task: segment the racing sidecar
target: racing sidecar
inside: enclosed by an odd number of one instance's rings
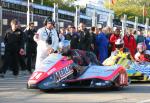
[[[103,66],[91,65],[84,67],[86,66],[80,66],[76,64],[70,59],[69,59],[66,57],[59,54],[50,54],[45,60],[41,61],[40,67],[34,71],[30,78],[29,79],[27,85],[28,89],[38,89],[45,90],[54,89],[73,88],[98,88],[117,87],[123,87],[128,85],[128,78],[126,70],[121,66],[116,65],[114,66]]]
[[[128,78],[129,77],[131,81],[150,81],[150,61],[149,63],[150,59],[150,53],[149,51],[146,55],[147,59],[148,60],[142,63],[139,63],[135,61],[131,60],[124,56],[120,56],[116,55],[118,56],[113,56],[113,55],[107,59],[105,60],[103,64],[106,65],[110,65],[110,66],[118,64],[116,65],[120,65],[124,67],[124,69],[125,67],[128,74]]]
[[[150,81],[150,62],[142,62],[144,63],[133,62],[130,66],[129,70],[128,68],[127,71],[129,78],[130,76],[131,81]]]

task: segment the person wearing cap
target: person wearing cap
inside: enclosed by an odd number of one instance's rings
[[[66,40],[63,41],[59,43],[59,48],[58,53],[60,53],[64,56],[67,56],[68,58],[73,60],[75,64],[76,63],[77,65],[84,66],[88,66],[89,64],[93,64],[100,65],[99,61],[96,59],[96,55],[94,53],[86,51],[75,49],[70,49],[70,41]]]
[[[44,21],[44,27],[40,28],[34,36],[34,39],[37,44],[37,52],[36,63],[35,68],[36,70],[39,66],[41,62],[42,61],[50,54],[55,52],[56,51],[58,47],[59,41],[56,29],[55,28],[55,24],[53,20],[49,17],[47,17]]]

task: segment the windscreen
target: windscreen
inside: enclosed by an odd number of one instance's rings
[[[38,71],[46,72],[60,60],[61,60],[63,56],[60,54],[54,53],[52,54],[51,54],[46,58],[42,61],[41,62],[41,63],[38,69],[35,70]]]

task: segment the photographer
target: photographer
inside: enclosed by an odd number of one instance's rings
[[[36,63],[35,68],[36,70],[39,66],[41,62],[42,61],[50,54],[55,52],[58,46],[59,41],[58,37],[57,32],[54,26],[55,24],[53,20],[49,17],[47,17],[44,21],[44,27],[40,28],[34,36],[34,39],[37,44],[37,52]]]

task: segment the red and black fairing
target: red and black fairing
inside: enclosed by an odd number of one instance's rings
[[[74,64],[72,60],[69,60],[65,57],[55,54],[50,56],[45,60],[45,61],[41,63],[41,67],[33,73],[28,82],[28,88],[37,88],[45,90],[45,89],[66,88],[89,88],[108,87],[114,86],[118,87],[123,86],[127,86],[128,84],[128,79],[126,71],[123,67],[117,66],[92,66],[82,67]],[[48,60],[51,59],[51,61]],[[54,58],[55,55],[55,60]]]

